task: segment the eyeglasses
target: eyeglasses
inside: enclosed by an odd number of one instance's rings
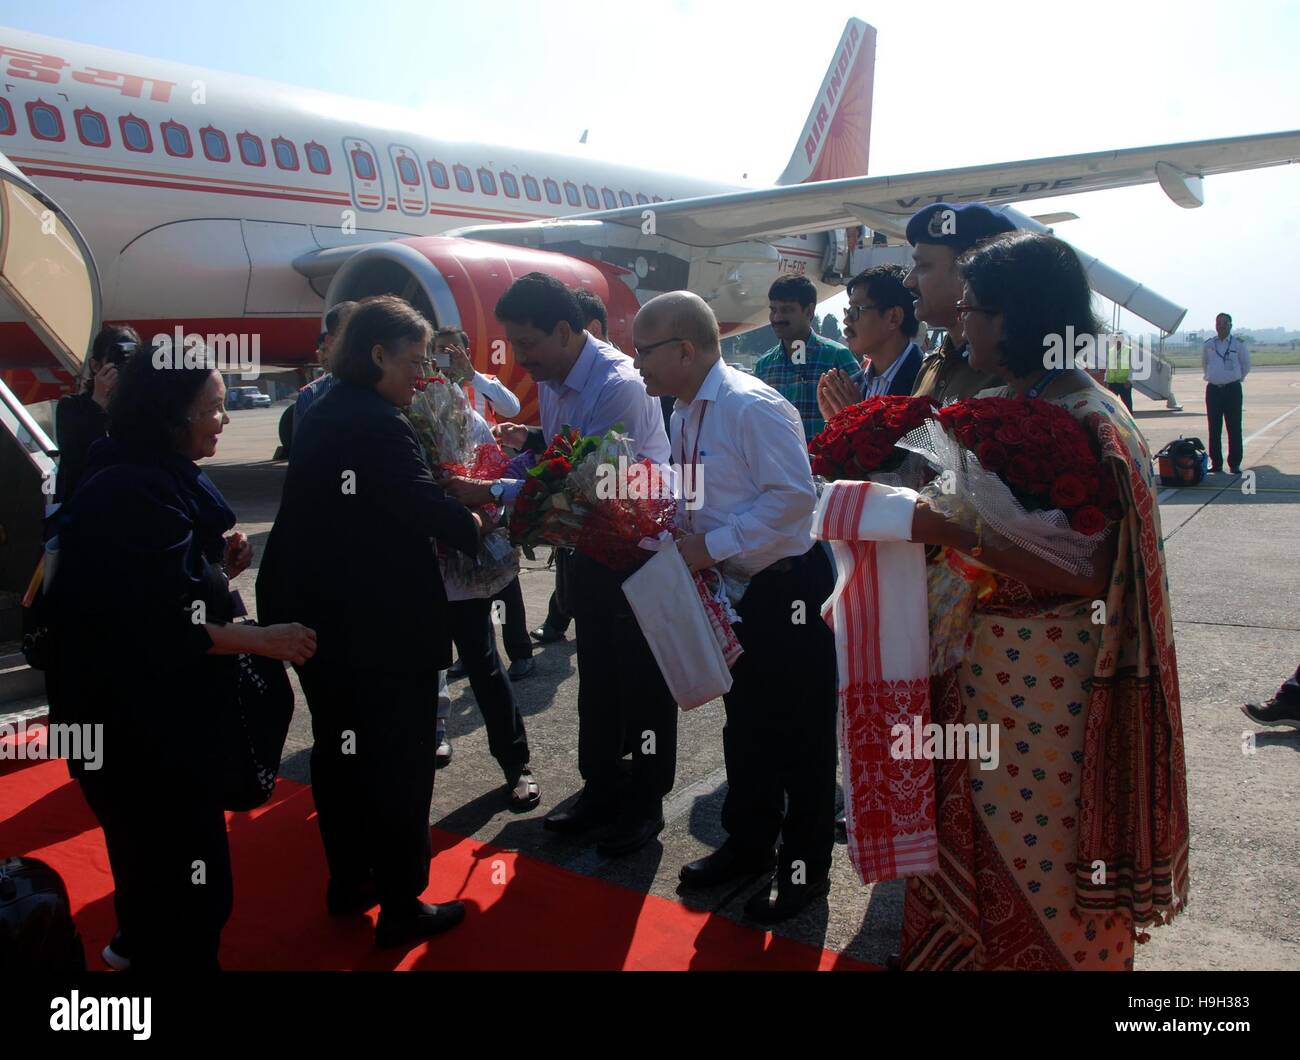
[[[673,337],[643,347],[639,346],[635,346],[634,348],[637,355],[643,357],[657,348],[670,343],[686,341],[678,337]]]
[[[844,319],[850,323],[856,322],[860,317],[862,313],[868,310],[880,311],[880,307],[875,305],[859,306],[851,304],[844,309],[842,314]]]
[[[991,317],[1001,314],[1002,310],[997,308],[984,307],[972,305],[960,301],[955,304],[956,312],[960,318],[965,319],[972,313],[978,313],[986,316]]]

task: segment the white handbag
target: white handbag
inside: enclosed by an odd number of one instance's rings
[[[723,695],[732,688],[732,677],[722,650],[712,629],[692,576],[675,543],[668,539],[655,542],[657,553],[639,570],[624,581],[623,589],[669,689],[682,710],[690,710]]]

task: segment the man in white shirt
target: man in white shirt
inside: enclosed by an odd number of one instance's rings
[[[1250,370],[1250,356],[1246,343],[1231,334],[1232,317],[1222,312],[1216,319],[1216,336],[1205,343],[1202,352],[1203,376],[1207,384],[1206,395],[1211,473],[1221,473],[1223,466],[1221,440],[1223,426],[1226,420],[1228,438],[1228,467],[1232,474],[1240,474],[1243,453],[1242,432],[1243,398],[1243,382]]]
[[[617,573],[578,553],[569,566],[570,589],[565,595],[575,620],[579,677],[579,769],[585,785],[574,807],[553,812],[545,821],[548,830],[577,835],[607,823],[614,826],[596,848],[604,856],[628,855],[652,840],[663,829],[662,799],[672,789],[676,761],[677,707],[621,589],[627,573]],[[550,276],[534,272],[515,281],[494,308],[516,359],[537,383],[544,440],[549,441],[567,423],[586,435],[602,434],[619,422],[635,442],[638,456],[666,465],[669,451],[659,406],[648,394],[629,357],[585,331],[586,320],[571,290]],[[513,502],[524,480],[512,477],[491,484],[453,478],[446,491],[464,503]],[[627,734],[636,734],[630,773],[622,769]]]
[[[676,398],[669,439],[687,491],[687,503],[679,507],[679,522],[687,531],[678,548],[692,571],[717,565],[727,577],[749,582],[738,602],[736,632],[744,650],[732,670],[733,688],[725,697],[724,752],[729,785],[721,819],[729,838],[718,851],[680,870],[684,887],[710,887],[776,867],[775,875],[745,905],[748,916],[769,923],[789,918],[827,892],[834,837],[837,687],[834,639],[820,612],[834,585],[829,560],[810,535],[816,498],[801,417],[775,389],[721,360],[718,324],[706,302],[684,291],[651,299],[634,319],[635,362],[651,395],[673,394]]]

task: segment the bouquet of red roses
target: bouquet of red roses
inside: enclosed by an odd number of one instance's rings
[[[813,474],[831,480],[864,480],[874,473],[891,471],[900,465],[907,454],[894,446],[908,433],[918,427],[934,414],[935,402],[929,397],[878,396],[844,409],[831,418],[825,429],[810,442],[809,447]]]
[[[1118,492],[1114,478],[1101,464],[1099,448],[1090,434],[1066,409],[1047,401],[1012,398],[982,398],[959,401],[938,411],[939,424],[978,459],[983,468],[1002,479],[1028,511],[1058,509],[1067,515],[1071,529],[1090,537],[1104,530],[1109,522],[1119,519]]]
[[[675,531],[676,501],[672,485],[648,459],[638,459],[631,440],[617,425],[603,436],[582,436],[576,428],[565,426],[531,469],[514,505],[509,524],[511,540],[531,556],[531,547],[539,543],[573,548],[614,571],[626,571],[642,565],[651,554],[638,546],[643,538],[657,538],[662,531]]]

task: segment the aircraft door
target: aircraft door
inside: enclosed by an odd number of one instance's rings
[[[353,202],[357,209],[367,212],[379,212],[385,208],[385,194],[383,178],[379,165],[379,159],[372,145],[367,141],[347,136],[343,141]]]

